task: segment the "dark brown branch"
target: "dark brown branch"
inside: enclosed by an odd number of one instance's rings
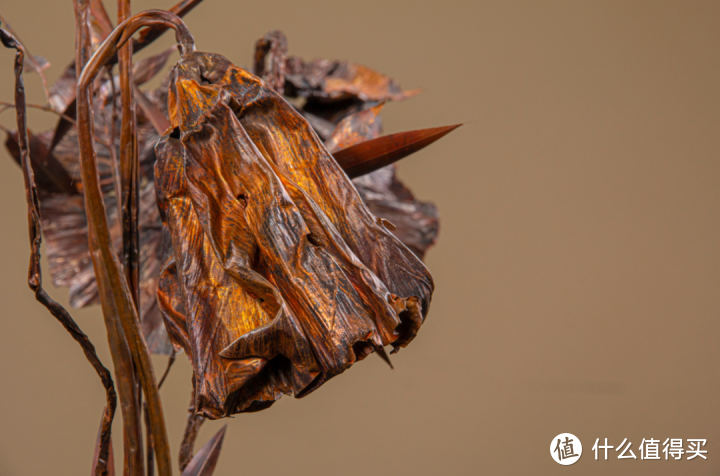
[[[111,426],[117,403],[114,385],[110,372],[102,365],[90,340],[80,329],[67,311],[47,294],[42,287],[42,273],[40,263],[40,250],[42,238],[39,210],[40,206],[29,156],[27,125],[25,104],[26,102],[23,78],[23,69],[25,52],[22,46],[12,35],[0,28],[0,39],[5,47],[17,50],[15,61],[15,101],[19,143],[28,211],[28,219],[31,254],[28,277],[28,285],[34,292],[37,300],[46,307],[80,345],[87,359],[91,364],[100,378],[106,391],[106,403],[101,424],[97,463],[94,469],[96,475],[108,475],[108,467]]]

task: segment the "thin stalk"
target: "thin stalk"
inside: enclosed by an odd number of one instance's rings
[[[153,463],[154,453],[154,447],[149,429],[150,425],[149,415],[146,403],[144,406],[144,415],[147,432],[147,476],[154,476],[154,467]],[[176,358],[176,352],[174,348],[169,358],[166,369],[158,384],[158,389],[160,389],[167,377]]]
[[[120,203],[120,198],[122,194],[122,189],[120,181],[120,169],[118,153],[115,147],[118,117],[116,96],[117,96],[113,74],[113,67],[109,65],[106,69],[109,79],[111,91],[112,103],[109,136],[109,141],[110,145],[108,148],[113,168],[114,187],[116,199],[118,204]],[[118,220],[118,226],[121,227],[122,219],[119,215]]]
[[[25,105],[28,108],[32,108],[52,113],[59,116],[64,119],[73,124],[75,124],[76,121],[72,118],[63,114],[48,106],[33,104],[29,103]],[[0,106],[2,109],[0,112],[4,112],[6,109],[10,109],[15,108],[14,104],[3,101],[0,101]]]
[[[136,121],[132,91],[132,42],[127,42],[118,50],[119,62],[119,79],[121,99],[121,112],[119,154],[119,162],[121,194],[117,197],[122,234],[122,264],[136,310],[140,309],[139,294],[139,223],[138,219],[139,201],[139,172],[138,151],[136,135]],[[136,464],[138,472],[133,474],[143,474],[142,433],[136,435]],[[118,0],[118,24],[130,18],[130,0]],[[140,387],[136,381],[135,395],[139,403],[142,399]],[[138,404],[136,417],[139,422],[142,417],[142,406]],[[149,446],[151,436],[148,428],[147,440]]]
[[[77,87],[78,138],[88,221],[97,238],[98,253],[92,253],[96,273],[107,271],[108,284],[126,336],[147,402],[152,437],[160,476],[170,476],[172,472],[169,447],[162,408],[154,373],[147,346],[140,330],[139,316],[133,301],[131,291],[118,259],[112,248],[112,243],[100,184],[96,153],[92,138],[92,117],[89,88],[101,68],[136,31],[144,26],[163,25],[175,29],[182,56],[186,57],[194,51],[194,42],[184,23],[177,16],[165,11],[154,10],[138,14],[120,24],[101,45],[82,70]]]
[[[120,147],[119,157],[120,161],[120,179],[122,188],[121,205],[120,210],[122,226],[122,242],[123,246],[122,261],[125,273],[136,308],[139,308],[139,244],[138,221],[139,197],[139,171],[138,150],[136,136],[136,122],[132,84],[132,42],[127,42],[118,50],[119,66],[119,80],[121,92],[121,114]],[[118,0],[118,22],[122,22],[129,18],[131,9],[130,0]]]
[[[117,308],[114,304],[106,267],[99,263],[95,268],[96,281],[101,298],[101,302],[108,340],[116,377],[123,420],[124,463],[123,475],[128,476],[142,475],[144,471],[141,439],[142,435],[142,426],[140,418],[140,404],[137,392],[138,382],[130,350]],[[81,71],[89,59],[90,47],[90,36],[88,24],[89,3],[78,0],[76,4],[76,27],[77,31],[76,60],[76,70]],[[89,226],[89,246],[94,264],[98,261],[97,256],[101,246],[94,229]],[[114,144],[109,145],[114,149]],[[108,246],[112,249],[111,242]]]
[[[28,276],[28,283],[37,300],[46,307],[80,345],[86,357],[100,378],[106,391],[106,402],[101,423],[94,469],[95,476],[103,476],[108,474],[111,437],[111,427],[117,403],[117,399],[111,374],[102,364],[97,356],[94,346],[65,309],[45,292],[42,286],[42,272],[40,264],[40,249],[42,241],[42,234],[39,209],[39,200],[34,179],[34,174],[29,157],[29,144],[26,114],[26,101],[23,77],[25,51],[21,44],[9,33],[0,28],[0,39],[5,47],[16,49],[15,66],[15,100],[18,138],[28,211],[28,226],[31,249],[31,255]]]

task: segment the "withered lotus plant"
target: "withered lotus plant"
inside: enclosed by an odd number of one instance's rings
[[[413,96],[391,79],[364,66],[345,61],[303,60],[288,55],[288,43],[282,32],[271,32],[256,43],[253,73],[236,66],[219,54],[195,52],[194,40],[180,18],[200,1],[185,0],[168,11],[150,10],[131,17],[129,0],[118,1],[119,25],[114,29],[100,0],[76,0],[76,59],[47,91],[47,106],[25,104],[23,68],[41,73],[49,64],[38,56],[30,56],[6,25],[0,32],[3,45],[17,50],[15,104],[3,103],[2,108],[16,107],[17,131],[7,130],[6,147],[22,167],[25,182],[32,249],[29,282],[37,297],[78,341],[106,387],[107,398],[93,464],[94,474],[114,474],[110,429],[116,405],[116,384],[123,418],[124,474],[150,474],[171,475],[170,453],[156,378],[149,357],[150,352],[170,355],[166,376],[177,352],[185,352],[194,370],[193,396],[179,458],[182,475],[210,475],[217,460],[225,427],[193,457],[193,443],[203,420],[266,409],[286,393],[301,398],[374,352],[389,364],[386,346],[396,352],[414,340],[429,311],[434,283],[421,259],[438,236],[438,214],[433,205],[418,201],[395,176],[395,162],[431,143],[458,126],[450,126],[382,136],[379,112],[385,103]],[[65,310],[42,289],[39,252],[43,230],[54,284],[69,287],[72,306],[102,305],[116,379],[101,365],[92,345]],[[56,129],[34,135],[26,129],[27,106],[42,108],[60,115]],[[170,28],[176,31],[177,47],[132,64],[132,55]],[[139,87],[158,74],[176,48],[181,56],[159,88],[143,91]],[[147,445],[142,447],[144,420]]]

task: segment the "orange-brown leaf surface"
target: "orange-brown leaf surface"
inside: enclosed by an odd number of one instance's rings
[[[156,149],[155,185],[162,221],[172,239],[173,254],[164,267],[157,297],[173,342],[190,356],[195,373],[195,410],[211,418],[265,408],[284,394],[303,396],[374,351],[391,344],[396,351],[413,340],[428,311],[433,288],[432,277],[419,259],[392,234],[385,223],[370,213],[346,175],[307,123],[287,102],[255,76],[235,66],[219,55],[197,53],[176,65],[171,83],[168,108],[173,129],[162,137]]]
[[[30,136],[31,159],[37,182],[51,275],[56,285],[70,287],[70,304],[81,307],[98,302],[97,288],[87,243],[87,224],[82,196],[83,186],[79,172],[77,138],[73,123],[62,118],[55,129]],[[140,203],[140,310],[145,337],[152,352],[169,354],[172,349],[156,301],[156,293],[163,257],[168,254],[168,243],[163,243],[160,220],[157,211],[153,178],[154,148],[159,136],[168,128],[167,102],[169,77],[157,89],[143,90],[135,88],[138,122],[137,140],[140,152],[141,180]],[[397,227],[391,232],[419,257],[437,240],[438,212],[431,203],[418,201],[398,179],[393,165],[354,179],[353,183],[364,203],[375,216],[387,220]],[[299,109],[319,136],[327,139],[325,148],[334,151],[378,137],[381,131],[380,103],[352,98],[326,98],[306,105],[313,113]],[[113,169],[108,144],[117,144],[119,125],[115,126],[116,134],[112,136],[112,105],[119,109],[119,84],[117,76],[100,84],[96,95],[94,125],[103,190],[113,235],[120,247],[117,206],[113,190]],[[256,58],[264,80],[282,92],[283,74],[301,81],[294,70],[283,68],[299,58],[286,59],[286,40],[283,34],[274,30],[257,43]],[[74,61],[50,88],[50,102],[55,110],[74,117],[76,77]],[[175,47],[135,63],[134,80],[137,85],[156,75]],[[12,156],[20,160],[16,134],[9,134],[6,145]]]

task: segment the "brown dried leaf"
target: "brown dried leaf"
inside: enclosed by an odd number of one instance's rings
[[[196,454],[182,473],[181,476],[211,476],[213,473],[218,460],[225,434],[227,425],[224,425]]]
[[[414,252],[421,260],[429,248],[437,242],[439,230],[439,214],[434,204],[417,200],[412,193],[396,176],[396,163],[365,175],[353,179],[354,184],[366,205],[373,214],[392,223],[395,227],[392,233]]]
[[[50,138],[49,130],[36,136],[29,131],[27,132],[30,137],[30,156],[38,190],[41,196],[60,193],[71,195],[78,194],[77,190],[73,184],[70,176],[55,156],[49,152],[48,145]],[[12,132],[7,135],[5,146],[15,160],[19,165],[21,158],[17,132]]]
[[[334,153],[338,151],[368,140],[376,138],[380,135],[382,128],[382,123],[379,113],[385,103],[382,103],[378,105],[351,115],[342,120],[337,126],[329,138],[325,141],[325,145],[329,152]]]
[[[348,61],[337,61],[318,59],[304,63],[294,58],[289,58],[286,65],[287,73],[286,80],[292,84],[291,96],[337,101],[350,98],[356,98],[362,101],[375,101],[379,102],[390,100],[398,101],[417,95],[420,90],[403,91],[397,82],[389,77],[365,66]]]
[[[433,286],[431,277],[421,261],[389,232],[388,223],[373,216],[364,206],[354,187],[310,128],[293,108],[259,79],[217,55],[194,53],[175,66],[169,97],[169,117],[174,128],[158,143],[155,178],[161,217],[171,236],[174,252],[163,272],[157,296],[172,340],[190,355],[195,373],[195,411],[212,418],[266,408],[283,394],[306,395],[382,346],[392,345],[396,351],[413,340],[428,310]]]
[[[374,215],[391,223],[395,226],[393,233],[421,259],[429,247],[436,242],[439,229],[439,218],[437,210],[433,204],[416,200],[412,193],[396,178],[396,165],[393,164],[354,179],[353,182],[365,204]],[[381,125],[379,111],[382,105],[352,114],[341,121],[332,135],[325,143],[329,151],[345,148],[378,137],[381,132]]]
[[[142,91],[135,87],[134,90],[134,97],[140,107],[143,114],[147,117],[148,121],[152,124],[154,129],[158,134],[162,134],[170,127],[170,123],[164,112],[149,99]]]
[[[30,67],[31,71],[39,74],[43,71],[51,66],[50,62],[42,56],[38,55],[34,55],[30,58],[26,59],[26,67]]]
[[[132,76],[134,84],[139,86],[149,81],[157,75],[162,70],[171,54],[177,51],[177,47],[174,45],[164,51],[133,63],[133,69]]]
[[[59,112],[64,112],[73,101],[74,101],[76,92],[76,76],[75,65],[73,61],[63,72],[63,73],[49,89],[49,95],[48,100],[51,107]]]
[[[111,33],[114,27],[102,2],[102,0],[90,0],[90,14],[95,25],[93,29],[99,33],[98,37],[102,42]]]
[[[284,34],[277,30],[270,32],[256,42],[255,48],[254,67],[254,74],[262,78],[267,84],[271,88],[280,94],[284,93],[285,73],[285,65],[288,48],[287,40]]]

